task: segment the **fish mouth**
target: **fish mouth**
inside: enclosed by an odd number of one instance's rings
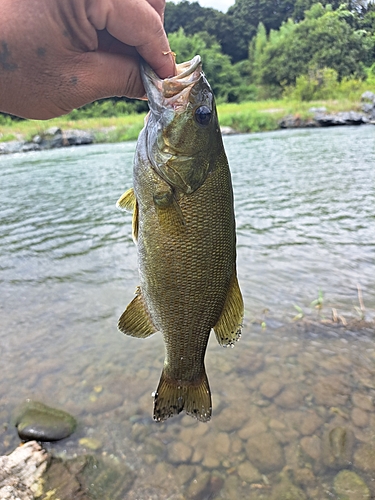
[[[160,79],[157,75],[147,63],[143,62],[141,74],[143,83],[145,88],[151,110],[159,114],[164,107],[170,107],[177,110],[185,105],[188,99],[189,93],[189,89],[197,83],[201,77],[202,73],[202,67],[201,58],[198,54],[192,60],[176,65],[177,70],[177,74],[172,77],[164,79]]]

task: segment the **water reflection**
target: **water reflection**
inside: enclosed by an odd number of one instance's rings
[[[272,499],[339,498],[349,487],[358,492],[356,498],[375,496],[375,362],[373,312],[375,308],[374,277],[374,148],[372,127],[339,129],[285,132],[226,138],[226,147],[233,173],[238,229],[239,276],[247,307],[243,336],[234,349],[222,349],[211,339],[206,361],[213,397],[213,420],[205,425],[183,415],[161,424],[152,423],[152,391],[156,388],[164,356],[162,338],[155,336],[143,342],[116,333],[116,320],[132,297],[138,281],[136,257],[130,234],[131,216],[116,212],[114,203],[131,182],[131,167],[134,144],[108,145],[1,157],[3,207],[0,225],[1,332],[0,337],[2,380],[0,392],[0,453],[8,452],[19,443],[10,424],[11,412],[26,396],[69,411],[81,421],[77,432],[64,442],[51,445],[55,453],[70,456],[87,452],[112,456],[134,468],[136,479],[127,496],[130,500],[174,498]],[[367,324],[358,332],[352,320],[358,316],[357,282],[362,286]],[[354,327],[345,329],[341,323],[329,324],[333,307]],[[101,443],[95,452],[78,442],[82,438],[94,437]],[[310,305],[321,289],[325,297],[322,310]],[[300,306],[304,315],[298,323],[291,320],[296,314],[293,304]]]

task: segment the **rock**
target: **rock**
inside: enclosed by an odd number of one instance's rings
[[[174,479],[180,487],[182,486],[192,479],[195,473],[195,466],[183,464],[179,466],[178,466],[174,475]]]
[[[316,412],[312,411],[308,412],[305,412],[307,413],[302,415],[302,421],[300,425],[300,430],[301,434],[306,435],[312,435],[322,424],[323,426],[324,421]]]
[[[93,134],[87,131],[80,130],[74,129],[66,130],[62,133],[64,142],[64,146],[71,146],[86,145],[94,143],[94,138]]]
[[[373,401],[371,397],[363,394],[358,393],[354,393],[351,398],[352,398],[353,405],[363,410],[368,411],[374,411],[374,406]]]
[[[267,426],[264,422],[260,421],[254,421],[256,422],[251,422],[240,430],[239,432],[238,430],[238,436],[242,439],[246,440],[252,436],[255,436],[261,433],[263,433],[267,432]]]
[[[314,486],[316,483],[316,478],[313,472],[310,468],[304,467],[306,468],[297,469],[293,471],[293,476],[296,483],[302,486]]]
[[[169,444],[168,449],[168,457],[171,463],[178,463],[185,462],[189,461],[193,453],[193,449],[188,445],[180,441]]]
[[[58,148],[63,146],[63,138],[61,129],[57,127],[51,127],[45,131],[41,136],[42,139],[39,144],[42,150],[43,149],[49,149]]]
[[[294,409],[299,407],[303,402],[303,398],[297,387],[290,387],[286,387],[275,399],[275,403],[279,406],[283,408],[290,409]]]
[[[103,447],[102,442],[94,438],[82,438],[79,440],[79,444],[84,447],[95,451]]]
[[[21,152],[22,149],[25,143],[24,141],[10,141],[8,142],[4,142],[0,143],[0,155],[3,154],[12,154],[17,152]]]
[[[311,458],[316,461],[319,461],[321,457],[321,453],[322,447],[321,439],[317,436],[316,435],[310,437],[310,436],[302,438],[300,442],[302,450]]]
[[[315,399],[316,405],[324,405],[328,407],[337,406],[344,406],[348,400],[350,392],[350,388],[343,377],[339,375],[331,375],[321,379],[319,384],[315,384],[313,387],[313,392]]]
[[[215,417],[214,425],[221,431],[230,432],[236,430],[241,429],[249,417],[247,409],[245,408],[238,409],[238,411],[233,407],[226,407],[221,411],[219,415]]]
[[[354,408],[351,413],[351,417],[354,425],[358,427],[364,427],[368,426],[369,422],[369,414],[365,411],[359,408]]]
[[[354,434],[352,430],[344,427],[335,427],[323,436],[323,445],[322,462],[328,467],[338,469],[349,466],[352,460],[352,457],[355,440]]]
[[[0,498],[3,500],[34,500],[34,497],[42,495],[42,487],[43,485],[42,476],[47,467],[48,461],[48,454],[43,450],[39,444],[34,441],[31,441],[15,449],[9,456],[0,456]]]
[[[334,481],[334,485],[335,491],[339,498],[343,500],[370,500],[370,493],[369,489],[363,479],[358,476],[355,472],[347,470],[342,470],[335,476]]]
[[[210,472],[201,472],[190,484],[186,491],[187,498],[191,499],[202,498],[203,494],[208,487],[210,482]]]
[[[126,498],[126,494],[135,479],[134,473],[123,463],[119,464],[111,459],[101,459],[88,455],[84,455],[67,461],[63,461],[54,457],[44,477],[45,484],[43,498],[57,498],[60,500],[70,500],[74,499],[85,500],[90,500],[93,498],[99,498],[102,500],[122,500]]]
[[[304,492],[300,488],[295,485],[287,478],[283,478],[283,480],[277,485],[273,489],[271,500],[306,500],[306,496]]]
[[[238,467],[238,474],[241,479],[242,480],[248,483],[253,483],[262,481],[262,476],[258,469],[257,469],[248,461],[246,461],[241,463]]]
[[[232,135],[237,133],[234,129],[228,126],[221,126],[220,128],[222,136],[223,135]]]
[[[245,446],[246,453],[251,463],[252,463],[263,473],[265,473],[280,469],[284,466],[285,462],[283,451],[281,447],[273,435],[269,433],[263,433],[249,438]]]
[[[359,446],[354,455],[354,466],[359,469],[366,472],[375,473],[375,447],[368,443]]]
[[[318,127],[317,122],[310,118],[308,119],[302,119],[299,115],[293,116],[295,115],[287,115],[287,116],[281,119],[278,124],[280,128],[285,129],[295,128],[310,127]]]
[[[347,112],[339,112],[335,114],[318,113],[314,116],[314,120],[321,126],[325,127],[330,126],[355,125],[359,125],[363,124],[368,123],[368,118],[362,114],[354,111]]]
[[[40,151],[41,149],[40,145],[33,142],[28,142],[30,143],[26,143],[22,146],[21,151],[22,152]]]
[[[365,91],[361,96],[361,100],[364,101],[369,101],[373,103],[375,103],[375,94],[373,92],[369,91]]]
[[[260,393],[267,398],[271,399],[275,397],[282,390],[283,386],[283,384],[276,380],[271,380],[263,383],[260,387]]]
[[[76,427],[76,421],[72,416],[65,412],[34,401],[29,401],[20,408],[15,420],[15,424],[20,438],[25,441],[33,440],[44,441],[55,441],[63,439],[71,435],[74,431]]]

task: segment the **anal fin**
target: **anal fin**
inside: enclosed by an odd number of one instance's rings
[[[203,422],[209,421],[211,417],[212,407],[211,394],[207,377],[204,368],[201,378],[195,383],[188,383],[170,379],[163,370],[157,391],[154,397],[154,409],[153,418],[157,421],[165,421],[170,417],[178,414],[183,410],[189,415]]]
[[[130,303],[118,321],[118,329],[123,333],[130,336],[141,338],[146,338],[156,332],[157,330],[153,324],[145,306],[139,286],[136,291],[136,296]]]
[[[225,303],[221,314],[216,324],[213,328],[215,332],[219,344],[226,347],[229,346],[233,346],[236,341],[240,339],[244,309],[244,305],[241,291],[237,279],[235,270],[232,275]]]

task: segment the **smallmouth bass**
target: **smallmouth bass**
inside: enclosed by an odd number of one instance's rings
[[[162,81],[146,64],[142,69],[142,76],[148,99],[150,111],[138,139],[135,156],[133,173],[134,187],[124,193],[117,203],[118,208],[133,210],[133,239],[137,243],[140,281],[135,297],[119,319],[118,329],[129,336],[145,338],[158,331],[162,333],[165,345],[165,361],[160,381],[154,396],[154,420],[162,421],[183,411],[201,421],[209,421],[212,409],[211,395],[204,364],[204,358],[211,329],[214,329],[218,342],[224,346],[232,346],[240,337],[244,306],[236,271],[236,242],[232,184],[229,168],[222,141],[213,94],[203,72],[200,57],[196,56],[190,61],[177,65],[177,75]]]

